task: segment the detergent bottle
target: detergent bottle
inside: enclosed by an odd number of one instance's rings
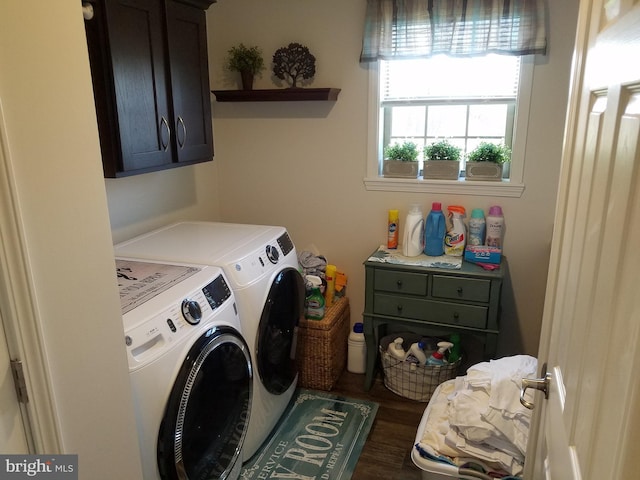
[[[406,358],[406,353],[403,347],[403,338],[399,337],[389,344],[387,351],[388,354],[398,360],[402,361]]]
[[[461,356],[461,341],[459,333],[454,333],[450,335],[449,339],[452,346],[449,351],[448,360],[449,363],[455,363]]]
[[[478,246],[484,245],[485,241],[486,223],[483,210],[479,208],[474,208],[472,211],[471,216],[469,220],[469,227],[468,244]]]
[[[426,361],[426,365],[444,365],[445,361],[444,356],[447,350],[453,347],[453,343],[444,341],[437,343],[438,350],[431,355]]]
[[[444,252],[444,239],[446,231],[446,221],[443,211],[442,213],[441,203],[433,201],[431,210],[427,217],[425,224],[425,244],[424,253],[429,256],[441,256]]]
[[[456,256],[463,256],[466,243],[466,228],[463,220],[466,212],[464,207],[460,206],[448,206],[448,215],[447,230],[444,241],[444,251],[445,255]]]
[[[489,210],[489,214],[486,219],[486,245],[496,247],[502,249],[503,243],[505,224],[504,216],[500,206],[491,206]]]
[[[404,225],[403,246],[403,256],[414,257],[419,255],[423,252],[424,246],[424,220],[422,211],[419,204],[412,204]]]

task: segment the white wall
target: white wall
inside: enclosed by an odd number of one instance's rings
[[[182,220],[203,220],[214,221],[219,219],[219,202],[217,157],[211,162],[130,177],[104,180],[107,194],[113,241],[117,243],[166,224]]]
[[[505,253],[509,260],[510,278],[503,291],[502,333],[499,345],[501,354],[521,353],[536,354],[540,329],[565,118],[570,65],[577,14],[578,0],[550,2],[549,54],[536,61],[526,152],[525,191],[521,198],[499,198],[367,191],[362,183],[366,174],[367,106],[368,72],[358,61],[361,47],[366,0],[309,2],[294,0],[221,0],[208,10],[209,50],[212,89],[237,88],[237,81],[223,66],[226,50],[240,42],[261,47],[268,65],[275,50],[292,42],[303,43],[316,57],[316,76],[311,86],[342,88],[337,102],[265,103],[214,103],[214,127],[220,183],[219,187],[221,220],[226,221],[285,225],[300,251],[312,244],[349,275],[348,294],[351,300],[352,321],[360,321],[364,301],[364,270],[362,263],[374,249],[385,241],[387,209],[398,208],[403,219],[410,204],[421,203],[426,212],[432,201],[441,201],[444,205],[458,203],[470,208],[501,204],[505,212],[507,225]],[[275,88],[269,69],[254,83],[254,88]]]
[[[33,3],[20,0],[3,0],[0,5],[0,98],[4,107],[10,162],[16,186],[18,207],[25,240],[39,325],[51,379],[63,453],[78,454],[80,478],[88,480],[137,479],[141,473],[126,360],[105,190],[102,173],[81,5],[78,0],[59,0]]]

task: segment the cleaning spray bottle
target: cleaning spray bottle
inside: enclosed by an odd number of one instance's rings
[[[421,341],[411,344],[410,348],[405,357],[405,361],[412,363],[416,363],[420,365],[425,365],[427,359],[426,355],[424,351],[425,343]]]
[[[445,363],[444,356],[446,351],[452,347],[453,347],[453,343],[444,341],[437,343],[438,350],[431,355],[426,361],[426,365],[444,365]]]
[[[324,297],[320,291],[320,288],[322,281],[320,277],[313,275],[307,275],[306,278],[311,287],[311,293],[305,298],[306,309],[305,318],[312,320],[321,320],[324,318],[325,310],[325,301]]]

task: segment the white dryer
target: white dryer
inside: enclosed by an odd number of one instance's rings
[[[249,350],[242,336],[235,297],[221,269],[216,267],[151,262],[117,257],[116,264],[123,315],[123,323],[143,470],[144,480],[235,479],[239,477],[242,461],[242,449],[247,430],[252,398],[252,367]]]
[[[116,245],[116,254],[159,260],[188,262],[220,266],[224,270],[238,302],[242,332],[250,348],[255,377],[248,433],[244,445],[244,462],[250,459],[270,434],[292,397],[297,383],[297,371],[295,360],[297,326],[304,313],[305,286],[299,270],[296,249],[285,227],[211,222],[181,222],[164,227]]]

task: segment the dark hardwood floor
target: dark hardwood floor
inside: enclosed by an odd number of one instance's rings
[[[362,452],[352,478],[354,480],[382,479],[389,480],[419,480],[422,472],[413,464],[410,455],[418,425],[425,409],[428,404],[406,399],[385,388],[380,372],[372,387],[367,393],[364,389],[364,375],[354,374],[344,371],[331,393],[340,394],[354,398],[373,401],[379,404],[377,415]]]

